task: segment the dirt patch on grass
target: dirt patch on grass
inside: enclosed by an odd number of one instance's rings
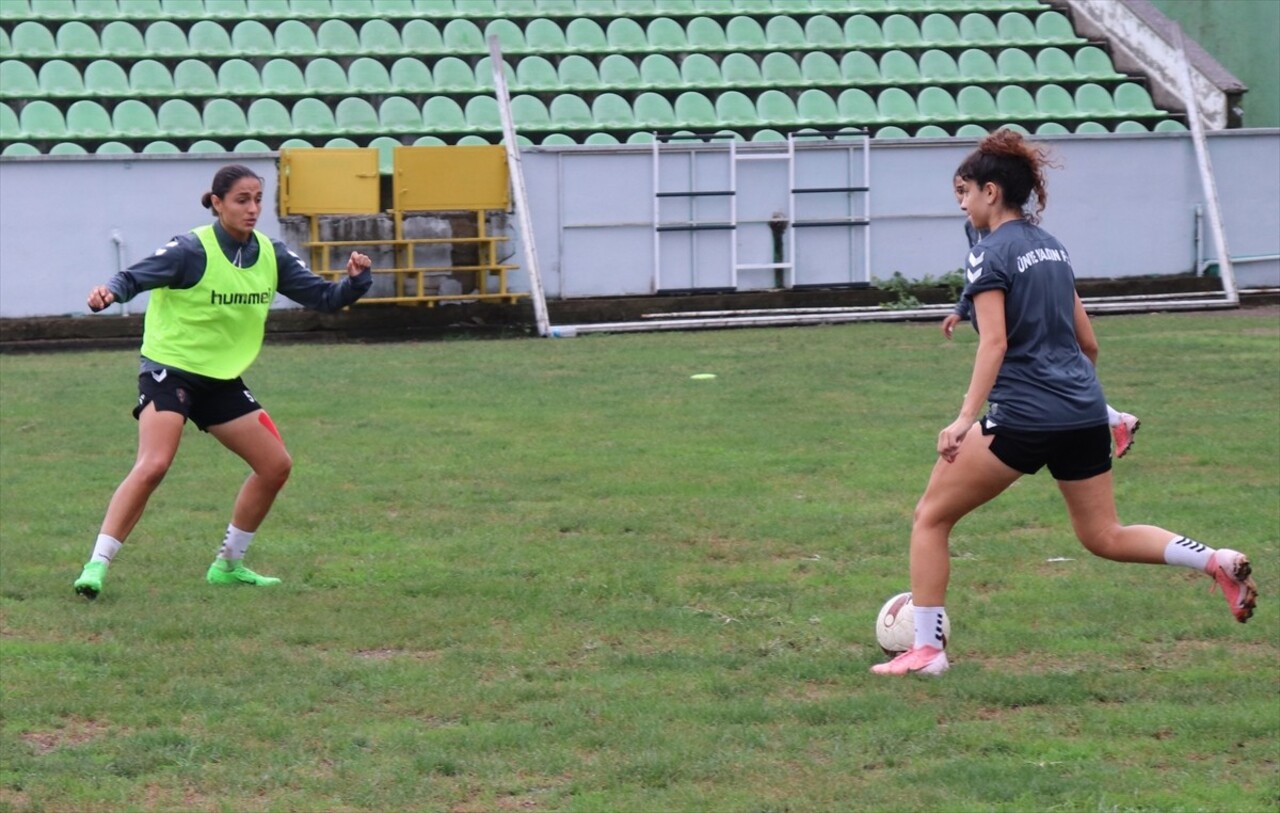
[[[354,655],[362,660],[385,661],[397,658],[406,658],[418,661],[434,660],[440,657],[442,653],[437,650],[410,650],[391,648],[379,648],[375,649],[358,650]]]
[[[107,734],[108,726],[97,721],[81,718],[68,718],[61,727],[50,730],[23,733],[19,738],[33,748],[36,754],[45,755],[61,748],[78,746]]]

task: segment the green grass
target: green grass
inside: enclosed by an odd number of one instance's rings
[[[71,594],[110,495],[135,454],[133,352],[0,356],[0,680],[0,811],[433,811],[1275,811],[1280,804],[1280,547],[1280,322],[1274,313],[1101,317],[1102,370],[1110,401],[1144,420],[1135,452],[1116,465],[1122,518],[1156,524],[1252,555],[1263,597],[1253,622],[1238,626],[1204,577],[1182,569],[1117,565],[1090,558],[1072,537],[1060,497],[1045,473],[1025,480],[960,524],[953,538],[952,669],[942,680],[872,680],[873,620],[882,600],[906,587],[906,543],[912,509],[931,469],[935,433],[954,416],[967,383],[975,338],[969,330],[947,345],[934,325],[894,324],[536,340],[268,347],[247,379],[275,418],[297,462],[293,478],[252,547],[251,565],[286,582],[270,590],[212,588],[203,583],[245,466],[194,428],[94,604]]]

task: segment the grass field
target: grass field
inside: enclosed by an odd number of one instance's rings
[[[244,465],[190,426],[176,463],[93,604],[71,593],[110,494],[133,460],[136,353],[0,356],[0,675],[3,685],[0,810],[35,811],[1131,811],[1277,811],[1280,797],[1280,320],[1275,313],[1101,317],[1102,377],[1112,403],[1143,418],[1137,448],[1116,466],[1121,514],[1251,554],[1263,597],[1253,622],[1237,625],[1206,578],[1182,569],[1120,565],[1090,558],[1072,537],[1061,501],[1047,474],[1025,479],[960,525],[952,541],[952,669],[943,679],[873,680],[873,622],[881,601],[906,587],[906,543],[912,509],[933,463],[935,432],[953,418],[967,383],[975,338],[967,327],[948,345],[935,325],[893,324],[534,340],[268,347],[247,378],[282,430],[296,461],[294,476],[249,552],[253,567],[286,580],[278,589],[214,589],[202,577],[218,546]]]

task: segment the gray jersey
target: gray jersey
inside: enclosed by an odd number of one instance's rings
[[[964,228],[969,247],[971,248],[990,232],[978,229],[966,218],[964,224]],[[972,303],[962,296],[953,308],[955,314],[963,320],[967,320],[971,319],[971,313]]]
[[[1054,236],[1022,219],[1006,223],[974,245],[967,258],[964,298],[970,301],[981,292],[998,289],[1005,292],[1007,350],[989,399],[989,417],[998,424],[1020,429],[1063,430],[1107,423],[1106,403],[1092,363],[1081,351],[1074,327],[1074,276],[1067,251]],[[981,330],[975,309],[973,316],[975,328]]]

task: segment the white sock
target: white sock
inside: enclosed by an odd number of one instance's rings
[[[914,606],[913,615],[915,627],[915,646],[931,646],[942,650],[945,646],[943,634],[943,623],[944,607],[926,607]]]
[[[1117,426],[1121,421],[1120,413],[1108,404],[1106,406],[1108,417],[1108,424],[1111,426]]]
[[[1200,571],[1204,571],[1216,550],[1186,537],[1180,536],[1171,540],[1165,549],[1164,556],[1166,564],[1191,568]]]
[[[254,532],[249,532],[238,529],[233,524],[229,524],[221,547],[218,554],[218,559],[231,561],[243,559],[247,550],[254,536]]]
[[[122,543],[109,535],[103,534],[99,534],[94,547],[90,562],[100,562],[109,565],[121,547]]]

